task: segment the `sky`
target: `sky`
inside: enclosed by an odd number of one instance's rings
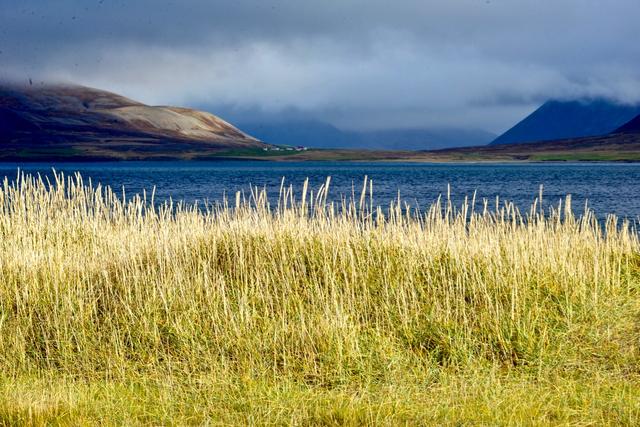
[[[477,128],[500,133],[547,100],[603,96],[625,103],[640,102],[640,44],[638,40],[639,0],[281,0],[55,0],[0,0],[0,79],[77,83],[113,91],[153,105],[177,105],[201,108],[237,121],[310,119],[326,121],[344,129],[371,129],[442,127]]]

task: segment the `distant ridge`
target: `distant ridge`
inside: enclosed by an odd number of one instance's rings
[[[429,150],[460,147],[486,145],[494,139],[496,135],[479,129],[433,128],[399,129],[388,129],[373,131],[361,131],[343,130],[325,122],[310,120],[291,120],[287,121],[269,123],[247,122],[241,122],[239,126],[266,143],[289,145],[302,145],[313,148],[334,149],[403,150]]]
[[[267,143],[279,145],[302,146],[318,148],[344,148],[353,143],[353,135],[347,132],[343,131],[328,123],[315,120],[294,120],[267,122],[248,121],[239,123],[240,127],[261,140]]]
[[[556,100],[548,101],[535,111],[506,132],[494,140],[490,145],[515,144],[604,135],[610,133],[640,114],[640,105],[624,105],[606,99],[598,98],[589,100],[561,101]]]

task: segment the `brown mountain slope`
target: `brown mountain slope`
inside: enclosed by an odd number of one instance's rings
[[[80,86],[60,85],[30,86],[0,85],[0,158],[58,157],[117,158],[125,159],[175,157],[184,158],[212,155],[223,150],[260,148],[265,146],[262,142],[246,134],[213,114],[185,108],[146,105],[109,92]]]

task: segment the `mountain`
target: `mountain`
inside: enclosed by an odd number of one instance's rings
[[[640,114],[633,119],[628,122],[616,130],[614,133],[633,134],[639,134],[640,132]]]
[[[473,129],[434,128],[432,129],[393,129],[377,131],[364,132],[360,133],[360,148],[364,147],[383,150],[433,150],[457,147],[464,147],[485,145],[494,139],[496,135],[483,130]]]
[[[521,144],[503,144],[433,151],[425,153],[426,158],[430,158],[434,161],[617,161],[640,162],[640,133],[617,133],[604,135]]]
[[[636,116],[640,114],[640,105],[623,105],[604,99],[594,99],[590,100],[564,101],[553,100],[547,102],[523,120],[493,141],[490,145],[536,142],[572,138],[604,135],[610,133]]]
[[[52,158],[78,155],[99,158],[127,158],[184,157],[197,156],[237,148],[261,148],[267,146],[213,114],[186,108],[163,106],[149,106],[113,93],[81,86],[62,85],[19,86],[5,84],[0,86],[0,149],[2,157],[7,157],[48,153]]]
[[[470,129],[390,129],[375,131],[354,131],[342,130],[330,124],[319,121],[311,121],[291,120],[293,121],[264,123],[250,122],[240,122],[240,127],[266,143],[296,146],[300,145],[313,148],[357,149],[400,150],[422,150],[484,145],[494,139],[495,135],[485,131]]]
[[[548,141],[538,141],[526,143],[496,144],[490,144],[486,146],[439,150],[426,152],[425,156],[434,160],[445,161],[499,161],[503,160],[512,161],[617,161],[640,162],[640,114],[611,132],[603,135],[559,139]]]
[[[248,132],[261,140],[271,144],[297,146],[303,146],[317,148],[330,148],[347,147],[354,143],[358,135],[343,131],[330,124],[324,122],[311,120],[292,120],[288,121],[264,122],[239,122],[239,126]]]

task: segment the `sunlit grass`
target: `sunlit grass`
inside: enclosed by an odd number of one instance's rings
[[[456,208],[446,199],[420,214],[397,202],[385,208],[371,205],[372,188],[366,181],[361,195],[337,205],[327,202],[328,182],[314,193],[304,186],[295,199],[292,188],[281,188],[278,205],[269,205],[265,192],[256,190],[215,207],[153,204],[152,195],[128,199],[106,188],[86,186],[79,177],[58,176],[53,184],[27,175],[3,184],[0,201],[0,424],[239,424],[437,424],[442,423],[541,424],[637,424],[640,420],[639,348],[640,340],[640,243],[634,226],[611,216],[601,223],[589,212],[577,219],[572,213],[569,198],[554,209],[543,210],[540,199],[523,215],[510,203],[474,210],[472,201]]]

